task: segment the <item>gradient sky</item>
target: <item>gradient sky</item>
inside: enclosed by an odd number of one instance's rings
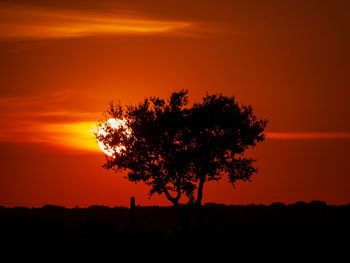
[[[253,1],[137,0],[120,1],[106,0],[50,0],[2,0],[0,4],[0,143],[0,205],[19,205],[34,206],[48,204],[75,206],[104,205],[111,206],[128,205],[130,196],[135,196],[139,205],[171,205],[165,198],[155,196],[149,199],[145,185],[130,183],[120,175],[103,169],[104,156],[93,137],[94,126],[111,100],[126,104],[137,103],[149,96],[168,97],[171,93],[180,89],[189,89],[190,103],[198,101],[207,93],[221,93],[228,96],[235,95],[240,102],[252,105],[257,116],[268,119],[267,139],[248,154],[258,159],[259,172],[250,183],[238,183],[234,190],[225,178],[221,182],[205,184],[204,202],[235,204],[286,202],[321,200],[331,204],[346,204],[350,202],[350,176],[348,166],[350,159],[350,50],[350,1],[330,0]]]

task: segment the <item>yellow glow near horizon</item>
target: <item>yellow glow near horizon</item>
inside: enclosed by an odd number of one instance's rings
[[[98,152],[99,148],[95,137],[93,133],[97,131],[95,122],[80,122],[76,123],[52,124],[42,125],[37,126],[38,131],[40,130],[42,136],[34,138],[29,141],[36,142],[40,142],[53,145],[58,145],[62,146],[69,151],[76,150],[80,151],[93,152]]]

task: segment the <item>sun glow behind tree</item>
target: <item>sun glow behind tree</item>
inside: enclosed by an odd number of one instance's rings
[[[120,154],[123,150],[127,150],[126,149],[125,145],[119,144],[111,146],[109,142],[102,140],[107,138],[107,136],[111,130],[112,130],[116,131],[123,128],[127,136],[131,135],[131,129],[129,128],[128,127],[126,123],[126,119],[120,119],[110,118],[109,120],[99,126],[98,129],[97,136],[102,139],[98,139],[98,141],[97,141],[100,148],[106,155],[112,157],[116,154]]]

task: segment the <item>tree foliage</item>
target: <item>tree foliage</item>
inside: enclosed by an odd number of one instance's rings
[[[128,170],[128,180],[135,182],[143,182],[150,186],[150,195],[156,194],[164,194],[176,207],[182,195],[186,195],[190,201],[200,205],[202,200],[204,183],[208,181],[219,180],[224,176],[228,176],[229,181],[234,185],[237,180],[250,181],[253,174],[257,172],[253,159],[244,157],[245,151],[265,139],[263,133],[267,120],[259,120],[253,113],[252,107],[238,104],[234,97],[228,97],[221,95],[206,95],[201,103],[194,103],[192,107],[188,107],[188,91],[182,90],[173,93],[167,101],[161,98],[153,97],[148,98],[138,105],[123,106],[119,104],[111,104],[107,112],[107,118],[126,119],[126,127],[114,128],[104,125],[105,135],[96,135],[97,139],[112,149],[117,146],[124,145],[119,152],[115,151],[113,157],[107,157],[103,168],[117,170]]]

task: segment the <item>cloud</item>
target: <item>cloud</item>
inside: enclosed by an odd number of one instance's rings
[[[53,122],[67,122],[86,121],[98,117],[98,113],[92,112],[72,110],[67,104],[73,100],[76,100],[77,94],[74,90],[63,90],[54,92],[46,94],[28,96],[0,97],[0,118],[2,119],[2,123],[0,123],[0,127],[2,127],[5,121],[22,121]]]
[[[350,139],[350,132],[270,132],[266,133],[266,139],[285,140],[299,140],[320,139]]]
[[[185,30],[193,26],[192,23],[184,21],[176,21],[158,20],[141,16],[131,15],[127,12],[120,14],[114,16],[110,14],[99,14],[88,12],[47,9],[37,7],[19,6],[8,6],[0,7],[0,38],[31,39],[69,38],[99,35],[133,35],[156,34],[172,33]]]
[[[55,147],[58,151],[71,152],[98,152],[99,148],[93,133],[96,131],[96,120],[101,117],[101,113],[78,111],[62,107],[65,101],[67,101],[72,94],[69,92],[58,92],[53,94],[25,97],[14,97],[0,98],[0,116],[2,120],[0,124],[0,142],[35,143],[40,143]]]

